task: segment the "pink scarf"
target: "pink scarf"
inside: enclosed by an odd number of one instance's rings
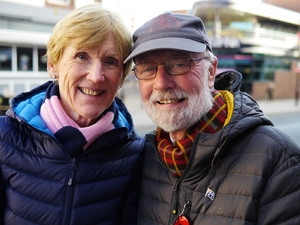
[[[107,113],[100,118],[96,123],[88,127],[84,127],[82,128],[69,117],[65,112],[63,108],[57,95],[53,95],[49,98],[46,98],[41,108],[40,114],[46,125],[51,132],[59,139],[57,135],[58,131],[68,132],[69,133],[68,137],[73,135],[69,134],[73,132],[72,129],[67,129],[71,127],[75,128],[84,136],[86,143],[82,146],[85,151],[88,146],[100,136],[104,133],[110,130],[114,129],[114,124],[112,123],[114,118],[114,113],[111,111],[107,111]],[[64,138],[66,137],[64,134]]]

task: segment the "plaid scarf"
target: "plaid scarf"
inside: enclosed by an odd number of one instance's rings
[[[170,139],[169,133],[166,132],[160,128],[157,128],[156,134],[156,138],[158,143],[158,150],[161,157],[173,174],[177,177],[181,176],[188,162],[191,151],[196,135],[200,132],[213,134],[214,133],[222,128],[227,117],[227,108],[226,103],[224,99],[221,94],[217,91],[213,91],[214,102],[211,110],[197,123],[190,128],[187,132],[184,139],[177,141],[173,144]]]

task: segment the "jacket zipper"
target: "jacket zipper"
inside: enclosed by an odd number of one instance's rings
[[[178,193],[177,191],[179,182],[179,178],[177,177],[174,182],[172,189],[173,196],[172,199],[172,206],[170,215],[169,224],[172,225],[173,225],[173,220],[174,222],[177,217],[177,212],[178,214],[177,210],[178,198]]]
[[[68,184],[70,186],[72,185],[76,169],[76,158],[73,158],[71,163],[70,170],[70,174]]]
[[[184,177],[187,172],[189,167],[190,167],[190,165],[189,163],[186,167],[184,173],[180,176],[182,177],[175,177],[173,176],[175,179],[174,183],[172,187],[172,204],[170,216],[169,220],[169,224],[172,225],[174,223],[178,216],[177,217],[178,211],[177,213],[178,199],[179,199],[178,195],[179,193],[177,192],[180,181]],[[161,165],[165,168],[171,173],[171,172],[162,160],[158,153],[156,153],[156,155]],[[152,140],[152,136],[150,135],[146,135],[146,136],[155,150],[157,150],[157,148],[154,143],[156,143]],[[192,152],[194,152],[193,150]]]
[[[73,196],[74,188],[73,182],[74,180],[75,174],[77,167],[76,162],[77,164],[76,158],[73,158],[71,161],[70,166],[68,184],[67,182],[66,196],[66,200],[64,210],[64,214],[63,224],[67,224],[66,225],[70,224],[71,212],[73,200]]]
[[[227,138],[225,138],[225,139],[220,146],[220,147],[217,148],[214,154],[214,156],[211,163],[211,167],[214,168],[218,166],[219,162],[219,153],[221,149],[222,149],[225,144],[227,140]]]

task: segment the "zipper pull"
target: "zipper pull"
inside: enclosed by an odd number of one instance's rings
[[[225,144],[227,140],[226,138],[221,145],[222,146],[218,147],[214,154],[214,155],[213,159],[211,163],[211,167],[214,168],[218,166],[219,160],[219,153],[222,148]]]
[[[178,184],[179,182],[179,178],[176,178],[174,184],[172,188],[172,191],[175,192],[177,191]]]
[[[72,185],[75,171],[76,169],[76,159],[74,158],[73,157],[72,162],[70,168],[71,173],[68,183],[69,186]]]
[[[184,205],[182,210],[180,214],[178,215],[180,216],[184,215],[185,211],[190,208],[191,204],[191,202],[189,199]]]

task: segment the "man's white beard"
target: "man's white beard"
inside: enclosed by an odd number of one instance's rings
[[[199,94],[194,90],[192,96],[180,90],[175,90],[161,91],[153,93],[152,94],[149,101],[144,104],[146,112],[153,122],[159,127],[168,132],[173,132],[179,130],[186,129],[190,127],[196,123],[212,108],[213,102],[213,98],[211,94],[211,91],[208,86],[207,82],[203,82],[203,87]],[[168,111],[161,108],[157,109],[155,106],[157,99],[180,99],[184,98],[188,99],[188,105],[176,108],[174,111]]]

